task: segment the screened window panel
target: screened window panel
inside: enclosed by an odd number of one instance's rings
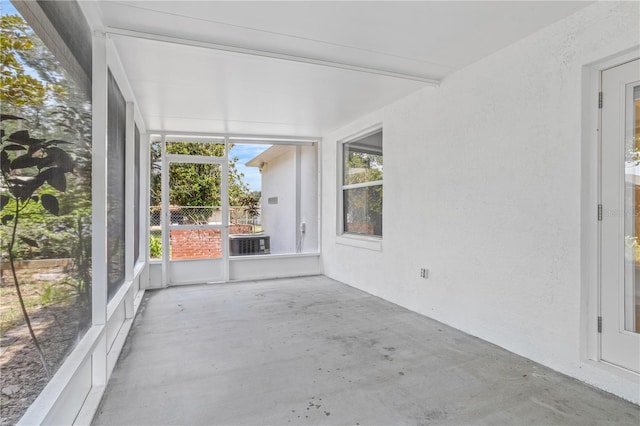
[[[107,240],[107,267],[108,296],[110,300],[123,283],[125,275],[125,161],[126,119],[126,103],[114,77],[109,70],[108,85],[108,105],[107,128],[108,147],[107,160],[107,225],[108,229]]]
[[[133,223],[134,233],[134,264],[138,262],[140,251],[140,132],[136,124],[135,127],[135,137],[134,141],[135,145],[134,150],[134,219]]]

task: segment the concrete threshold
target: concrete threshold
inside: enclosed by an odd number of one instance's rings
[[[180,287],[147,292],[93,423],[99,425],[408,425],[437,424],[468,425],[640,425],[640,407],[561,374],[481,340],[326,277],[315,277]]]

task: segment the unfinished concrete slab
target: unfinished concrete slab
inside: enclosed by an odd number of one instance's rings
[[[396,425],[437,424],[636,425],[640,424],[640,407],[589,386],[481,340],[326,277],[313,277],[227,284],[198,285],[147,292],[93,423],[99,425]]]

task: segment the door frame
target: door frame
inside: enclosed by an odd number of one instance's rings
[[[627,220],[627,207],[631,198],[635,197],[635,183],[630,191],[623,159],[625,154],[624,140],[626,139],[630,119],[635,123],[635,113],[631,118],[627,109],[630,99],[633,104],[633,93],[629,93],[630,84],[637,86],[640,76],[640,57],[601,71],[602,92],[604,96],[604,107],[600,109],[601,122],[600,181],[601,186],[599,227],[600,235],[600,271],[599,284],[600,318],[598,324],[600,343],[600,360],[640,374],[640,365],[637,361],[640,354],[640,334],[634,331],[628,331],[625,319],[628,303],[632,303],[635,311],[635,296],[632,301],[627,301],[627,279],[634,279],[631,284],[635,290],[635,261],[630,264],[622,259],[628,255],[619,239],[621,235],[636,235],[629,227],[635,227],[635,219]]]
[[[210,164],[221,165],[221,178],[220,189],[221,225],[197,225],[184,227],[184,229],[220,229],[221,238],[223,242],[228,241],[229,227],[228,175],[229,171],[228,156],[228,137],[220,138],[213,136],[204,135],[197,137],[188,134],[180,135],[176,138],[162,133],[161,138],[161,160],[162,164],[161,187],[162,213],[161,217],[162,243],[162,286],[189,284],[204,282],[203,280],[198,280],[179,282],[170,281],[172,263],[181,261],[171,260],[169,254],[171,225],[170,220],[170,208],[169,167],[171,163],[182,164],[190,163],[197,164]],[[218,143],[224,143],[224,156],[214,157],[190,155],[166,154],[166,144],[169,137],[176,140],[183,138],[187,141]],[[203,263],[210,262],[221,263],[221,272],[219,280],[209,280],[205,282],[227,282],[229,278],[229,251],[228,244],[222,243],[222,258],[214,259],[198,259],[189,262]]]
[[[599,102],[602,85],[601,77],[603,71],[627,63],[640,57],[640,46],[636,46],[604,59],[597,59],[583,66],[582,75],[581,126],[581,169],[580,226],[581,242],[580,246],[581,316],[579,338],[580,343],[579,352],[581,367],[591,371],[598,375],[598,382],[609,383],[611,387],[618,388],[620,378],[633,382],[637,381],[638,374],[605,362],[601,358],[601,336],[598,330],[598,319],[601,313],[600,288],[600,278],[601,274],[599,206],[602,192],[601,181],[602,172],[600,163],[602,144],[600,131],[601,125],[601,113]],[[590,370],[593,366],[597,370]]]

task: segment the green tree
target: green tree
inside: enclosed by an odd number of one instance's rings
[[[10,227],[10,237],[5,240],[5,249],[8,255],[15,287],[23,314],[33,342],[38,352],[46,375],[51,376],[43,353],[32,327],[20,288],[20,284],[16,273],[14,248],[18,242],[30,247],[39,247],[38,242],[32,239],[18,236],[17,232],[21,216],[30,205],[36,205],[57,217],[60,211],[57,197],[53,193],[65,191],[67,187],[66,174],[73,170],[74,158],[58,146],[68,142],[57,140],[49,140],[32,138],[27,130],[17,131],[5,137],[4,128],[0,154],[0,166],[3,179],[3,192],[0,196],[0,208],[3,212],[1,219],[2,225]],[[18,116],[1,114],[0,121],[13,120],[22,120]]]
[[[34,48],[29,32],[29,27],[21,17],[14,15],[5,15],[0,17],[0,25],[1,29],[0,38],[0,57],[2,61],[2,67],[0,73],[2,80],[1,93],[3,102],[14,108],[14,111],[6,111],[5,105],[5,112],[18,113],[19,107],[42,107],[47,97],[47,88],[45,83],[26,73],[24,63],[21,58],[25,53]]]
[[[6,242],[14,239],[10,252],[3,250],[3,260],[10,256],[15,260],[46,258],[71,258],[70,275],[64,283],[76,288],[74,301],[82,311],[79,328],[85,328],[90,323],[91,267],[91,106],[87,95],[80,90],[51,53],[23,19],[17,15],[0,16],[0,37],[2,65],[0,76],[1,109],[4,117],[12,115],[23,117],[24,120],[3,120],[2,136],[24,134],[21,128],[29,128],[29,137],[24,140],[47,141],[46,149],[38,148],[38,143],[32,143],[26,153],[22,152],[23,162],[31,155],[35,166],[20,168],[20,161],[13,167],[14,156],[21,153],[15,143],[5,143],[3,151],[3,172],[14,174],[10,179],[31,179],[35,183],[43,173],[57,173],[44,163],[50,154],[50,161],[57,161],[54,147],[60,149],[74,159],[73,169],[65,170],[64,191],[55,193],[56,215],[48,214],[45,204],[54,190],[45,178],[40,196],[19,206],[21,226],[14,228],[8,218],[0,227],[0,239],[6,247]],[[3,177],[0,190],[3,198],[2,218],[15,215],[12,202],[4,203],[15,184]]]
[[[382,180],[383,170],[383,156],[354,150],[345,150],[345,184],[355,184]]]
[[[219,207],[221,203],[220,185],[221,181],[221,167],[213,164],[181,163],[172,163],[169,178],[170,194],[169,203],[173,206],[208,206]],[[196,155],[214,157],[223,157],[225,144],[192,142],[168,142],[167,147],[167,154]],[[239,160],[236,156],[229,161],[229,176],[228,185],[229,201],[231,205],[240,205],[242,200],[249,192],[248,186],[243,180],[244,174],[238,171],[236,165]],[[161,155],[159,142],[151,145],[151,206],[157,206],[161,205]]]
[[[78,249],[69,245],[70,241],[76,241],[78,226],[83,229],[84,239],[90,241],[91,191],[91,107],[86,95],[68,78],[65,71],[23,19],[17,15],[5,15],[0,18],[2,52],[2,62],[0,92],[2,96],[1,113],[16,115],[25,118],[16,123],[27,123],[31,137],[70,141],[64,148],[76,158],[74,173],[68,176],[67,191],[59,196],[60,216],[55,218],[49,215],[42,215],[34,209],[26,208],[22,220],[31,226],[20,226],[19,235],[39,242],[39,247],[17,247],[15,254],[18,259],[75,257],[71,254]],[[11,133],[20,129],[22,125],[9,121],[3,121],[5,133]],[[6,238],[6,229],[0,229],[0,237]],[[91,256],[89,251],[83,257]]]

